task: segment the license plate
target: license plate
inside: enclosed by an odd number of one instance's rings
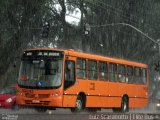
[[[40,103],[40,101],[38,100],[32,100],[32,103]]]

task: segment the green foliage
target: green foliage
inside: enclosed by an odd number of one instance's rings
[[[156,40],[160,38],[159,30],[160,26],[159,22],[160,11],[159,13],[160,3],[158,0],[150,1],[152,0],[65,0],[1,0],[0,3],[0,66],[0,79],[3,87],[8,84],[7,80],[16,78],[16,74],[12,75],[12,65],[14,60],[18,57],[20,61],[20,56],[23,50],[30,47],[47,47],[50,45],[65,49],[67,48],[82,49],[83,51],[100,54],[102,55],[134,60],[146,63],[152,66],[154,61],[158,59],[158,50],[156,45],[147,38],[141,34],[130,27],[121,25],[109,25],[105,27],[99,27],[97,26],[110,24],[115,23],[126,23],[131,25],[142,31],[147,34],[151,37]],[[81,12],[81,16],[80,21],[78,26],[72,25],[74,24],[67,23],[65,18],[66,14],[72,13],[78,8]],[[50,32],[48,38],[42,38],[42,26],[46,21],[50,23]],[[92,26],[91,31],[89,36],[83,36],[83,25],[87,22]],[[151,71],[153,70],[151,66]],[[16,71],[18,74],[18,69]]]

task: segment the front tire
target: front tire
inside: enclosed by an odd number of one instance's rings
[[[85,98],[81,95],[80,95],[77,97],[76,104],[75,108],[71,108],[71,112],[74,113],[83,111],[85,107]]]

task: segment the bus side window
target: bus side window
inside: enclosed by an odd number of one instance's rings
[[[142,76],[143,84],[146,84],[147,82],[147,70],[146,69],[142,69]]]
[[[88,79],[92,80],[96,80],[98,78],[97,69],[97,61],[89,60],[88,60]]]
[[[105,62],[99,62],[99,79],[102,80],[108,80],[108,64]]]
[[[85,79],[86,77],[86,60],[84,59],[78,58],[77,61],[77,68],[76,72],[77,78],[80,78]]]
[[[64,87],[65,89],[71,86],[75,83],[75,62],[70,60],[67,60],[65,64],[65,74]]]
[[[131,83],[133,83],[133,67],[131,66],[127,66],[127,73],[126,82]]]
[[[125,65],[118,65],[118,80],[121,82],[126,82],[126,69]]]
[[[142,73],[141,68],[137,67],[136,66],[134,70],[136,71],[134,71],[135,75],[135,78],[134,83],[141,84],[142,84],[143,80],[142,82]]]
[[[117,81],[117,64],[113,63],[110,63],[109,66],[109,73],[110,81],[115,82]]]

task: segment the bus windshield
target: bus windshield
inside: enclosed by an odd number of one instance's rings
[[[37,89],[46,88],[50,88],[59,87],[61,85],[62,79],[62,66],[63,60],[62,58],[46,59],[47,58],[43,59],[42,58],[40,59],[24,59],[22,60],[19,74],[18,83],[19,86],[30,88],[39,88]]]

